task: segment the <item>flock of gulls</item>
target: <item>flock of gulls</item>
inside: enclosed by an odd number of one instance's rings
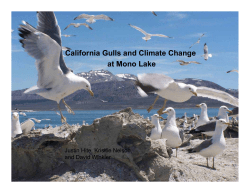
[[[172,101],[180,103],[187,101],[192,97],[205,97],[227,103],[237,108],[231,111],[225,106],[220,107],[217,118],[211,121],[208,119],[207,108],[205,102],[197,106],[201,108],[201,115],[194,118],[192,125],[184,132],[193,133],[201,133],[211,137],[195,147],[188,150],[189,153],[198,153],[206,158],[213,157],[213,162],[215,156],[222,152],[226,146],[225,140],[223,132],[227,127],[229,123],[227,112],[231,113],[233,117],[238,115],[238,98],[235,97],[223,91],[218,90],[206,87],[198,87],[194,85],[176,82],[170,77],[163,74],[150,73],[146,74],[139,74],[135,83],[139,94],[143,97],[147,97],[150,92],[156,94],[156,98],[152,105],[146,110],[151,111],[159,97],[165,98],[163,106],[152,117],[152,122],[155,126],[151,133],[151,140],[165,139],[168,146],[176,149],[176,158],[178,148],[182,143],[182,139],[183,135],[180,131],[176,124],[176,115],[175,110],[171,107],[166,108],[167,101]],[[19,28],[19,34],[21,38],[20,42],[25,51],[32,57],[35,58],[38,72],[38,80],[36,85],[26,90],[24,94],[36,94],[48,99],[56,102],[61,115],[61,122],[67,124],[66,119],[63,115],[59,104],[61,100],[70,114],[75,112],[66,103],[64,98],[78,90],[83,89],[89,92],[91,96],[94,96],[89,81],[82,77],[75,75],[71,69],[67,67],[64,61],[62,52],[63,48],[61,38],[61,31],[54,12],[37,12],[38,23],[36,28],[24,21]],[[74,20],[85,19],[90,25],[98,20],[106,20],[113,21],[115,20],[105,15],[92,15],[82,14],[74,18]],[[19,121],[17,112],[13,112],[12,117],[12,138],[21,132],[21,126]],[[139,31],[146,36],[141,38],[147,41],[153,36],[172,38],[168,36],[160,34],[150,34],[136,26],[129,24],[129,26]],[[163,129],[160,127],[159,120],[163,114],[168,114],[167,121]],[[64,30],[71,26],[78,27],[83,25],[88,28],[92,29],[87,23],[70,23]],[[205,42],[203,58],[206,60],[213,55],[208,54],[208,48]],[[182,65],[187,65],[191,63],[201,64],[195,61],[186,62],[182,60],[176,60]],[[206,34],[202,34],[198,40],[190,48],[196,44],[200,44],[200,39]],[[74,35],[64,35],[64,37],[70,37]],[[236,69],[228,72],[237,71]],[[151,12],[156,16],[155,12]],[[182,124],[185,125],[186,121]]]

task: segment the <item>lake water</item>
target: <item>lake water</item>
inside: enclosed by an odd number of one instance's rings
[[[75,110],[75,115],[70,114],[66,111],[62,111],[63,115],[67,118],[67,123],[71,125],[79,123],[81,126],[83,122],[83,120],[90,125],[96,118],[100,118],[104,116],[109,115],[113,113],[120,111],[118,110],[84,110],[86,111],[80,110],[79,111]],[[29,118],[44,119],[51,119],[50,121],[46,120],[44,120],[39,123],[35,123],[35,127],[36,129],[51,125],[53,127],[62,125],[61,124],[61,120],[59,115],[57,115],[55,111],[38,111],[34,112],[25,112],[27,116],[25,117],[21,115],[19,115],[20,123],[21,123]],[[194,115],[192,114],[200,115],[201,109],[199,108],[190,108],[188,109],[175,109],[176,113],[176,117],[180,117],[184,116],[185,111],[187,113],[187,117],[191,117]],[[133,109],[133,112],[144,116],[144,118],[150,117],[157,112],[158,109],[153,109],[149,114],[146,109]],[[208,115],[209,117],[216,116],[218,113],[218,108],[208,108]],[[165,119],[167,116],[165,113],[163,116]]]

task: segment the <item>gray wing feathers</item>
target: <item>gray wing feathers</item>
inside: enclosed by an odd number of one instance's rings
[[[204,125],[202,125],[196,128],[195,130],[197,131],[206,132],[215,131],[216,123],[215,119],[214,121],[211,121]]]
[[[103,14],[99,15],[94,16],[94,19],[100,19],[109,20],[113,21],[113,19]]]
[[[74,20],[79,19],[83,19],[81,18],[88,19],[92,16],[86,14],[82,14],[74,18]]]
[[[138,76],[138,80],[144,85],[152,86],[158,90],[160,90],[164,89],[168,87],[170,83],[172,83],[175,81],[172,78],[162,74],[150,73],[146,74],[139,74]]]
[[[52,38],[54,40],[61,46],[61,33],[60,28],[57,22],[54,12],[38,12],[37,15],[38,18],[38,22],[37,29],[42,32],[46,34]],[[59,61],[60,67],[64,74],[70,72],[65,63],[63,58],[62,49],[61,51]]]
[[[206,148],[207,148],[212,145],[212,139],[208,139],[210,140],[206,140],[204,141],[200,144],[194,148],[193,147],[193,152],[199,152]]]
[[[228,103],[234,106],[237,106],[238,108],[238,98],[235,97],[223,91],[218,90],[206,87],[197,87],[197,92],[198,96],[205,97],[206,97],[217,100],[223,102]]]

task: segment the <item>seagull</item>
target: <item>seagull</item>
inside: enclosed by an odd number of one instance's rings
[[[37,123],[39,123],[43,120],[52,120],[50,119],[41,119],[41,120],[34,118],[28,118],[32,120],[33,120]],[[60,115],[60,114],[59,113],[59,115]]]
[[[187,65],[193,63],[197,64],[201,64],[201,63],[194,61],[184,62],[186,61],[181,60],[177,60],[174,62],[180,62],[180,65]]]
[[[205,42],[204,47],[204,55],[201,56],[204,57],[205,60],[208,60],[209,57],[212,57],[212,54],[208,54],[208,48],[206,44]]]
[[[99,15],[94,15],[82,14],[74,18],[74,20],[81,19],[88,19],[85,21],[91,24],[96,22],[96,20],[100,19],[113,21],[115,20],[103,14]]]
[[[139,74],[137,78],[134,82],[137,88],[139,94],[143,97],[147,97],[149,93],[153,93],[157,94],[156,98],[154,102],[147,110],[149,112],[152,110],[154,105],[160,96],[165,99],[163,107],[157,112],[160,116],[165,107],[167,100],[180,103],[189,100],[192,96],[205,97],[221,101],[222,102],[228,103],[234,106],[238,106],[238,99],[231,95],[223,91],[218,90],[206,87],[197,87],[193,85],[184,83],[176,82],[172,78],[162,74],[149,73],[147,74]]]
[[[73,93],[78,90],[83,89],[87,90],[94,97],[89,81],[82,77],[75,75],[66,65],[63,58],[62,52],[61,39],[61,35],[60,28],[58,24],[54,12],[37,12],[38,22],[37,29],[32,26],[23,20],[24,25],[20,25],[19,34],[23,39],[20,40],[22,46],[28,54],[36,59],[36,64],[38,72],[38,80],[36,85],[28,89],[23,93],[28,94],[37,94],[47,99],[52,100],[57,102],[58,109],[60,110],[61,122],[66,122],[66,118],[62,114],[59,104],[61,100],[70,110],[73,115],[75,113],[72,110],[66,103],[63,98]]]
[[[213,157],[213,167],[212,167],[214,170],[214,157],[219,154],[223,152],[223,151],[226,147],[226,143],[223,132],[224,128],[225,128],[230,124],[223,119],[221,119],[216,121],[216,125],[215,132],[212,138],[204,141],[196,147],[188,149],[188,153],[197,153],[201,155],[207,159],[207,167],[209,167],[208,164],[208,157]]]
[[[60,36],[69,37],[73,37],[77,35],[71,35],[63,34]]]
[[[84,23],[71,23],[63,30],[65,30],[71,26],[73,26],[77,28],[83,25],[90,29],[91,30],[93,30],[88,24]]]
[[[239,70],[234,69],[233,70],[227,71],[227,73],[234,72],[240,73],[237,71]]]
[[[25,134],[28,134],[34,126],[35,124],[31,119],[27,119],[27,120],[21,123],[22,132]]]
[[[145,35],[146,36],[141,38],[144,39],[146,41],[151,39],[151,36],[156,36],[168,38],[173,38],[165,35],[159,34],[150,34],[146,32],[140,28],[136,26],[129,24],[129,27],[130,25],[133,29],[134,28],[139,31]]]
[[[26,113],[20,111],[20,115],[27,116]]]
[[[192,121],[191,129],[192,128],[196,127],[195,126],[195,121]]]
[[[199,118],[196,124],[196,128],[197,127],[201,125],[203,125],[210,121],[208,117],[207,111],[207,107],[206,103],[202,103],[198,105],[196,105],[196,107],[200,107],[201,109],[201,113]]]
[[[22,131],[19,119],[19,114],[17,112],[13,112],[12,115],[12,123],[11,127],[12,125],[11,137],[13,138],[18,134],[22,134]]]
[[[161,139],[162,130],[159,122],[159,118],[163,118],[161,117],[157,114],[153,114],[155,115],[151,116],[152,125],[153,123],[155,126],[151,131],[150,139],[151,138],[153,140]]]
[[[62,50],[64,51],[69,50],[71,50],[71,48],[62,46]]]
[[[202,34],[198,40],[196,41],[198,42],[196,42],[189,47],[189,50],[193,45],[198,44],[200,43],[201,36],[202,37],[206,34]]]
[[[168,114],[168,116],[166,124],[162,130],[162,134],[161,138],[163,139],[167,139],[166,144],[168,146],[172,148],[176,148],[176,156],[177,158],[177,153],[178,147],[182,144],[183,136],[179,129],[177,128],[176,121],[176,115],[175,111],[172,107],[168,107],[164,112],[163,110],[163,114]]]
[[[151,11],[156,17],[157,15],[154,11]]]
[[[209,136],[213,136],[215,132],[216,125],[216,121],[220,119],[222,119],[226,121],[227,122],[229,122],[228,114],[226,113],[232,113],[231,109],[230,111],[226,106],[220,106],[218,114],[215,120],[208,121],[208,122],[199,126],[196,126],[196,128],[188,133],[190,134],[201,133],[206,135]],[[224,131],[227,127],[224,127]]]

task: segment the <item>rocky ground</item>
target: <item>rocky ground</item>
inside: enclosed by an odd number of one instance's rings
[[[212,163],[212,158],[209,159],[209,167],[206,166],[206,159],[198,154],[188,154],[186,150],[202,142],[199,136],[194,138],[192,135],[185,135],[183,146],[178,149],[178,157],[176,157],[176,150],[166,146],[164,139],[156,140],[152,141],[149,137],[153,126],[151,122],[134,113],[130,107],[119,112],[95,120],[92,125],[79,127],[75,126],[64,125],[60,127],[32,131],[28,134],[23,134],[18,136],[12,140],[12,181],[212,181],[238,181],[238,138],[226,138],[227,149],[220,155],[216,156],[215,161],[215,169],[211,169]],[[235,136],[236,129],[230,131]],[[181,120],[178,119],[176,123],[181,124]],[[94,159],[96,155],[100,156],[98,159]],[[192,121],[190,117],[189,124]]]

